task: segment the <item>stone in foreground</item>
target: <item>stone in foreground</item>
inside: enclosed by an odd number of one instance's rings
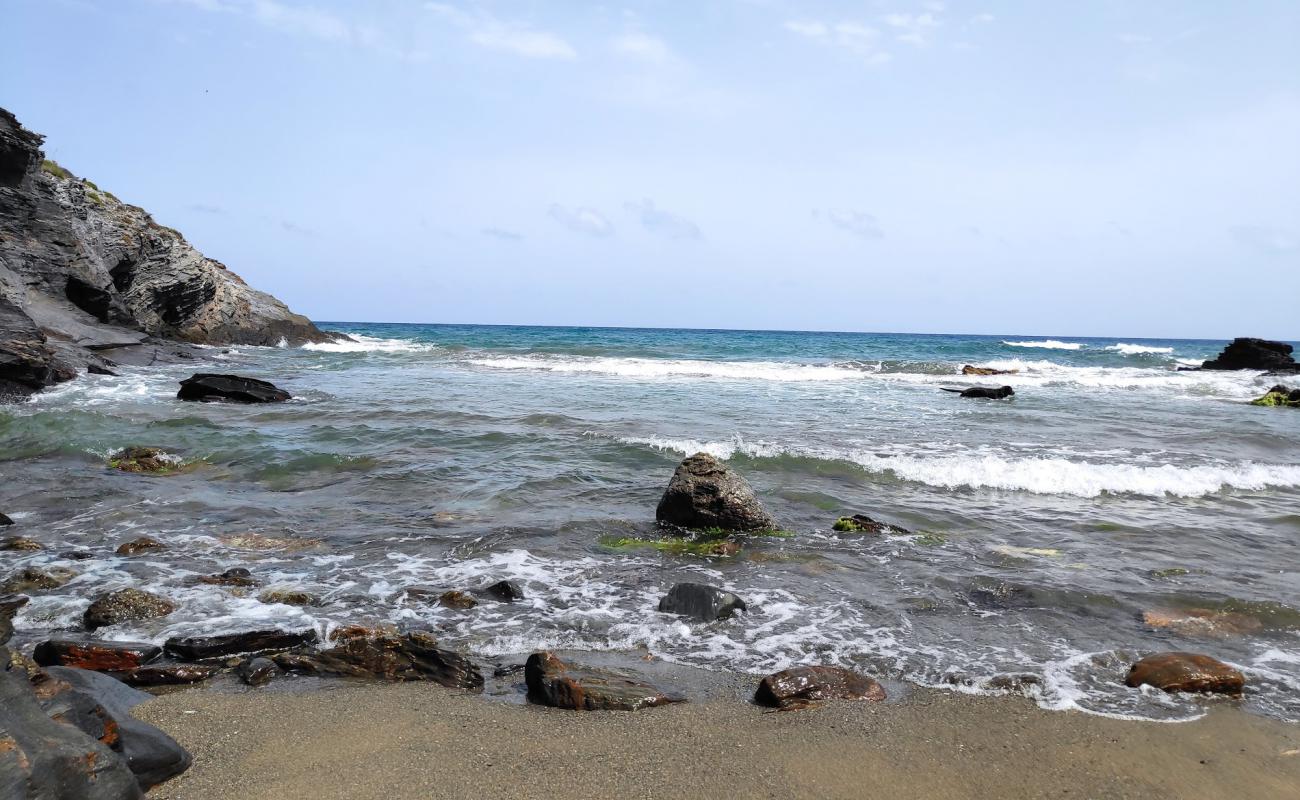
[[[1184,652],[1166,652],[1145,657],[1132,665],[1125,679],[1126,685],[1130,687],[1149,685],[1167,692],[1190,692],[1240,694],[1245,684],[1245,677],[1240,671],[1218,660],[1208,656]]]
[[[250,686],[258,687],[270,682],[279,673],[279,669],[271,659],[263,657],[254,657],[243,660],[235,669],[235,673],[243,683]]]
[[[840,532],[879,534],[909,535],[910,531],[897,526],[877,521],[867,515],[857,514],[851,516],[838,518],[831,528],[835,531]]]
[[[719,460],[705,453],[698,453],[683,460],[674,473],[656,511],[656,520],[670,525],[690,529],[716,528],[733,531],[748,531],[771,530],[777,527],[776,521],[764,508],[747,482]]]
[[[161,648],[148,643],[62,639],[51,639],[37,645],[33,653],[34,662],[42,666],[66,666],[95,671],[116,672],[137,669],[161,656]]]
[[[398,682],[413,681],[428,681],[452,688],[459,688],[477,692],[482,690],[484,681],[479,669],[464,656],[449,650],[438,648],[433,636],[424,632],[414,632],[398,635],[383,631],[368,631],[364,629],[350,629],[348,635],[341,636],[336,647],[313,653],[281,653],[270,656],[276,665],[288,672],[315,675],[367,678]]]
[[[177,395],[178,399],[185,401],[210,402],[265,403],[281,402],[291,399],[291,395],[266,381],[227,374],[198,373],[180,382],[181,388]]]
[[[528,700],[535,704],[580,711],[603,710],[621,710],[628,711],[685,701],[685,697],[611,671],[569,665],[550,652],[539,652],[530,655],[525,665],[525,677],[528,690]]]
[[[759,684],[754,697],[755,703],[781,709],[791,709],[805,707],[813,701],[835,699],[881,701],[886,698],[885,690],[877,681],[842,667],[828,666],[804,666],[784,670],[765,677]]]
[[[673,586],[658,604],[658,610],[663,613],[677,614],[704,622],[730,618],[736,612],[747,608],[745,601],[736,595],[717,587],[695,583],[680,583]]]
[[[177,606],[171,601],[158,595],[132,588],[127,588],[106,593],[96,598],[85,611],[83,618],[84,625],[88,630],[133,621],[140,621],[165,616],[176,610]]]
[[[175,637],[167,640],[164,645],[165,652],[172,657],[189,661],[212,659],[235,655],[263,653],[289,649],[317,642],[317,631],[309,629],[297,632],[289,632],[278,630],[266,630],[225,634],[202,637]]]
[[[7,578],[0,586],[0,594],[16,594],[29,593],[55,589],[65,584],[78,574],[74,571],[62,567],[53,566],[45,568],[35,567],[25,567]]]
[[[1209,370],[1264,370],[1280,373],[1293,373],[1300,372],[1300,367],[1292,357],[1293,347],[1286,343],[1247,337],[1241,337],[1231,341],[1219,356],[1212,360],[1203,362],[1202,369]]]

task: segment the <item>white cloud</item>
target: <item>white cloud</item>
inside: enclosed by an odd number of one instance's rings
[[[311,6],[296,5],[292,6],[269,0],[254,0],[249,9],[251,16],[259,23],[291,33],[305,35],[327,41],[352,42],[373,44],[373,41],[364,41],[349,23],[330,13]]]
[[[472,14],[450,4],[435,2],[427,2],[424,7],[466,31],[469,40],[478,46],[529,58],[569,60],[577,58],[577,51],[570,43],[558,35],[522,24],[503,21],[481,10]]]
[[[992,13],[985,12],[974,15],[971,19],[971,23],[982,24],[989,24],[995,21],[996,17]]]
[[[666,63],[674,59],[671,48],[662,39],[643,33],[627,33],[614,38],[611,43],[612,50],[619,55],[630,58],[656,63]]]
[[[585,207],[567,208],[559,204],[552,204],[548,212],[549,216],[572,231],[600,238],[604,238],[612,235],[614,229],[612,223],[601,213],[593,209]]]
[[[884,63],[890,59],[890,54],[879,47],[880,33],[872,27],[856,21],[842,21],[834,24],[813,20],[792,20],[784,23],[785,29],[820,44],[846,50],[870,63]]]
[[[644,228],[649,232],[672,239],[701,239],[701,232],[697,224],[685,218],[657,208],[652,200],[646,198],[639,202],[625,202],[625,209],[638,216]]]
[[[898,41],[918,46],[925,45],[931,32],[942,24],[941,19],[934,13],[927,12],[919,14],[897,13],[888,14],[883,18],[886,25],[897,30],[896,37]]]
[[[861,211],[852,210],[844,212],[832,211],[827,212],[827,219],[834,226],[861,238],[874,240],[883,238],[884,234],[877,219],[872,215]]]

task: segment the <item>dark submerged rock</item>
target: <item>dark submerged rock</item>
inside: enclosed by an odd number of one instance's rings
[[[124,759],[102,742],[71,725],[55,721],[43,709],[26,674],[18,670],[0,669],[0,796],[22,800],[134,800],[143,797],[139,783]]]
[[[441,594],[438,599],[440,604],[445,607],[463,610],[472,608],[477,605],[477,601],[471,596],[464,591],[451,590]]]
[[[0,512],[0,527],[9,526],[13,525],[14,523],[12,519],[6,515]]]
[[[258,586],[258,581],[252,577],[251,573],[247,568],[235,567],[218,574],[197,577],[197,582],[205,584],[244,587]]]
[[[496,599],[505,602],[513,602],[517,600],[525,599],[525,595],[522,589],[517,583],[507,580],[503,580],[486,587],[484,592]]]
[[[166,640],[164,650],[168,655],[181,660],[192,661],[220,658],[235,655],[280,651],[315,643],[318,637],[314,629],[295,632],[276,630],[265,630],[199,637],[177,637]]]
[[[116,376],[116,373],[106,367],[96,363],[91,363],[87,365],[87,373],[89,374],[109,376]]]
[[[525,665],[525,676],[529,701],[535,704],[580,711],[603,710],[621,710],[630,711],[684,701],[685,697],[612,671],[570,665],[549,652],[537,652],[529,656]]]
[[[280,653],[270,657],[284,671],[305,674],[368,678],[389,681],[428,681],[452,688],[481,691],[484,681],[479,669],[465,657],[452,651],[439,648],[433,636],[424,632],[413,632],[399,635],[383,632],[358,632],[354,635],[342,636],[335,647],[315,653]]]
[[[0,593],[4,594],[27,593],[55,589],[65,584],[78,574],[67,568],[51,566],[43,568],[39,567],[27,567],[9,576],[0,586]]]
[[[157,664],[137,668],[124,672],[111,673],[115,677],[132,687],[148,687],[189,685],[208,680],[220,673],[220,668],[211,665],[191,664]]]
[[[1216,659],[1205,655],[1182,652],[1167,652],[1147,656],[1132,665],[1125,679],[1126,685],[1130,687],[1149,685],[1167,692],[1190,692],[1240,694],[1245,684],[1245,677],[1240,671]]]
[[[683,460],[674,473],[656,511],[656,519],[663,523],[689,529],[716,528],[735,531],[771,530],[777,527],[776,521],[764,508],[746,481],[719,460],[705,453],[698,453]]]
[[[165,616],[176,610],[176,604],[169,600],[158,595],[132,588],[127,588],[102,594],[93,601],[84,613],[83,621],[86,628],[92,630],[102,627],[130,621],[138,621]]]
[[[1219,356],[1212,360],[1203,362],[1202,369],[1211,370],[1264,370],[1280,374],[1300,372],[1300,367],[1292,356],[1293,346],[1286,343],[1247,337],[1241,337],[1231,341]]]
[[[113,747],[122,755],[141,788],[146,790],[182,773],[193,763],[190,754],[163,731],[130,715],[129,708],[152,698],[106,674],[66,667],[51,667],[46,670],[56,685],[42,704],[68,702],[74,706],[78,703],[76,695],[83,695],[104,710],[107,717],[103,722],[105,728],[114,728],[121,747]],[[90,720],[92,736],[96,722],[93,716]]]
[[[116,672],[136,669],[158,658],[163,651],[153,644],[141,643],[89,640],[63,639],[51,639],[37,645],[33,653],[34,662],[42,666],[66,666],[95,671]]]
[[[264,685],[270,681],[279,674],[279,669],[271,659],[263,657],[247,658],[236,667],[235,673],[245,685],[257,687]]]
[[[44,549],[42,545],[31,538],[19,536],[12,536],[4,539],[0,546],[0,550],[9,551],[38,551]]]
[[[116,555],[123,556],[133,556],[141,553],[165,549],[165,545],[161,542],[151,537],[143,536],[134,540],[122,544],[115,551]]]
[[[838,699],[880,701],[886,698],[885,690],[877,681],[842,667],[828,666],[803,666],[777,672],[762,679],[753,698],[757,704],[785,709],[801,707],[818,700]]]
[[[660,612],[686,616],[699,621],[708,622],[732,617],[736,611],[747,609],[745,601],[736,595],[717,587],[695,583],[680,583],[673,586],[657,605]]]
[[[259,595],[259,600],[264,603],[271,604],[282,604],[296,606],[319,606],[322,600],[317,596],[303,590],[291,588],[275,588],[266,590]]]
[[[965,398],[984,399],[1005,399],[1014,396],[1015,392],[1011,386],[1003,386],[1001,387],[972,387],[965,389],[956,389],[943,387],[942,391],[957,393],[961,397]]]
[[[291,399],[291,395],[266,381],[227,374],[198,373],[180,382],[181,388],[177,395],[178,399],[185,401],[214,402],[260,403],[282,402]]]
[[[29,602],[29,597],[18,595],[0,596],[0,645],[6,644],[13,634],[12,620],[19,610]]]
[[[867,515],[857,514],[849,517],[839,517],[831,528],[837,532],[909,535],[910,531],[895,525],[877,521]]]

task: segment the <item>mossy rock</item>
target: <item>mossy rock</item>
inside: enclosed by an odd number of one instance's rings
[[[185,465],[179,457],[169,454],[160,448],[152,447],[137,447],[133,446],[114,453],[107,462],[112,468],[131,473],[169,474],[177,471]]]
[[[643,549],[651,549],[674,555],[691,555],[705,557],[727,557],[737,555],[741,550],[741,544],[729,538],[725,539],[713,538],[695,539],[684,537],[675,537],[660,539],[646,539],[631,537],[603,536],[598,541],[601,546],[615,551],[632,552]]]
[[[1269,407],[1283,407],[1300,408],[1300,389],[1280,391],[1286,387],[1276,387],[1263,396],[1251,401],[1251,405]]]
[[[1172,567],[1163,569],[1151,570],[1149,572],[1150,577],[1160,579],[1185,576],[1190,574],[1191,570],[1180,567]]]
[[[42,162],[42,170],[46,173],[58,178],[65,179],[69,179],[74,177],[71,172],[64,168],[56,162],[52,160],[47,159]]]
[[[838,518],[832,526],[833,531],[845,533],[894,534],[905,535],[909,533],[906,529],[886,523],[880,522],[862,514]]]

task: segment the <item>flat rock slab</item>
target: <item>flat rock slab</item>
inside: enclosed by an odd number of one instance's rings
[[[452,688],[481,692],[484,682],[482,674],[474,664],[459,653],[437,647],[435,638],[426,633],[416,632],[398,635],[382,632],[359,632],[341,637],[336,647],[317,652],[278,653],[271,657],[277,666],[288,672],[315,675],[364,678],[396,682],[415,681],[428,681]]]
[[[199,637],[178,637],[167,640],[164,645],[165,652],[175,658],[189,661],[204,660],[244,654],[263,653],[290,649],[317,642],[316,630],[292,632],[277,630],[264,630]]]
[[[881,701],[886,698],[885,690],[877,681],[848,669],[834,666],[803,666],[780,671],[762,679],[754,696],[755,702],[762,705],[784,709],[801,708],[813,701],[835,699]]]
[[[212,402],[260,403],[282,402],[291,399],[291,394],[266,381],[227,374],[198,373],[180,382],[181,388],[177,395],[178,399],[185,401]]]
[[[32,657],[40,666],[65,666],[97,671],[115,672],[136,669],[158,658],[162,652],[160,647],[144,643],[64,639],[53,639],[37,644]]]
[[[1126,685],[1133,687],[1148,685],[1169,692],[1190,692],[1240,694],[1245,684],[1245,676],[1238,670],[1209,656],[1184,652],[1167,652],[1148,656],[1133,664],[1125,680]]]
[[[132,687],[151,687],[189,685],[208,680],[219,674],[221,670],[215,666],[195,664],[160,664],[136,668],[128,671],[110,673],[115,677]]]
[[[548,651],[531,654],[524,667],[529,701],[535,704],[580,711],[605,710],[619,710],[630,711],[684,701],[686,697],[612,671],[570,665]]]
[[[682,615],[699,621],[708,622],[732,617],[736,611],[746,610],[747,606],[744,600],[734,594],[718,587],[695,583],[680,583],[673,586],[657,605],[660,612]]]

